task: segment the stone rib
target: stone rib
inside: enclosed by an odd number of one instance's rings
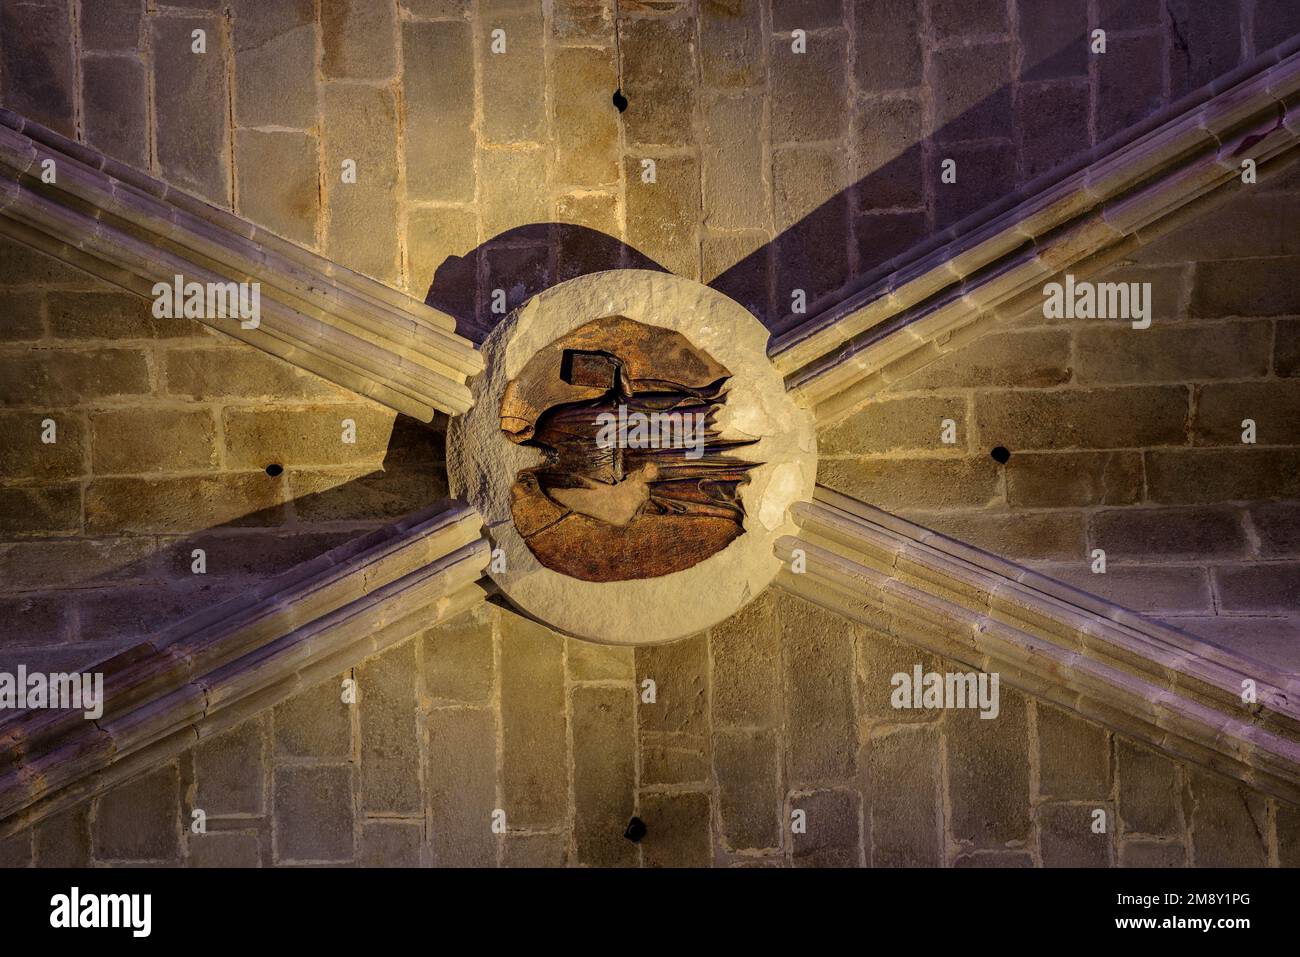
[[[471,405],[465,379],[481,370],[483,362],[471,343],[453,333],[454,319],[357,274],[9,112],[0,109],[0,230],[147,297],[154,282],[171,282],[175,274],[197,282],[257,282],[261,287],[263,328],[246,330],[234,319],[205,318],[200,321],[346,387],[427,422],[435,410],[458,414]],[[56,183],[40,182],[41,162],[55,159]]]
[[[788,564],[777,581],[786,589],[842,615],[951,660],[1002,675],[1007,682],[1184,759],[1206,765],[1291,802],[1300,796],[1300,679],[1252,664],[1188,634],[1142,619],[1138,614],[819,486],[813,502],[795,506],[801,534],[779,540],[776,554]],[[1257,701],[1244,705],[1241,692],[1247,679],[1255,683]],[[802,550],[807,570],[795,574],[789,565],[796,549]]]
[[[1251,157],[1264,172],[1300,159],[1300,37],[1270,51],[1250,66],[1195,93],[1181,104],[1182,112],[1152,130],[1138,131],[1097,160],[982,222],[973,217],[950,228],[937,241],[889,262],[868,279],[865,289],[773,341],[770,352],[788,387],[814,408],[823,423],[847,414],[884,387],[988,329],[990,321],[1015,315],[1031,305],[1030,295],[1052,277],[1067,270],[1086,276],[1153,240],[1183,220],[1175,215],[1190,205],[1204,211],[1207,199],[1228,200],[1242,159]]]
[[[467,610],[487,595],[479,582],[491,551],[477,512],[458,503],[435,512],[425,512],[326,553],[256,587],[245,594],[198,613],[85,671],[104,675],[104,713],[98,720],[86,720],[80,711],[40,710],[20,711],[0,724],[0,834],[12,833],[51,812],[166,759],[194,743],[354,665],[420,630]]]

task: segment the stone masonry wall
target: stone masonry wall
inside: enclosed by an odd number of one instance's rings
[[[710,633],[652,649],[614,648],[573,641],[488,604],[453,624],[434,629],[195,748],[177,760],[0,843],[0,862],[9,866],[160,862],[196,866],[266,866],[297,863],[490,866],[1300,866],[1300,811],[1215,774],[1174,762],[1123,737],[1003,687],[998,718],[984,721],[973,711],[897,711],[889,705],[890,677],[896,671],[955,669],[783,593],[770,592]],[[622,833],[634,813],[647,823],[648,835],[634,845]],[[357,704],[342,703],[342,677],[357,681]],[[206,834],[190,830],[196,807],[206,813]],[[791,833],[794,811],[804,811],[806,831]],[[1092,830],[1097,810],[1104,812],[1105,833]],[[492,830],[497,810],[504,812],[504,834]],[[654,681],[654,703],[645,701],[645,681]]]
[[[900,381],[890,393],[821,432],[819,481],[1004,556],[1027,562],[1057,577],[1292,672],[1300,630],[1300,299],[1295,278],[1300,272],[1300,173],[1294,166],[1273,183],[1238,187],[1241,195],[1097,277],[1097,281],[1149,282],[1154,304],[1150,329],[1135,329],[1123,319],[1045,319],[1040,309]],[[940,429],[944,419],[956,424],[956,443],[945,446]],[[1106,551],[1106,573],[1092,573],[1094,548]],[[1255,443],[1242,442],[1246,418],[1256,423]],[[990,456],[999,445],[1012,454],[1004,465]]]

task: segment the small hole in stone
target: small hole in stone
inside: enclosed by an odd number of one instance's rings
[[[1004,464],[1008,461],[1011,456],[1010,450],[1002,446],[997,446],[991,452],[991,457],[999,463]]]
[[[640,841],[647,834],[647,828],[644,822],[638,817],[633,816],[630,820],[624,835],[625,838],[635,843]]]
[[[620,89],[619,89],[614,92],[612,99],[613,103],[620,113],[624,112],[628,105],[628,101]]]
[[[265,471],[268,476],[275,477],[283,473],[283,467],[279,464],[273,463],[266,466]]]

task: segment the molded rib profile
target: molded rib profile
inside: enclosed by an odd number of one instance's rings
[[[435,513],[426,512],[332,550],[232,600],[213,606],[86,670],[104,674],[103,716],[86,720],[82,711],[32,710],[17,712],[0,723],[0,835],[10,834],[47,815],[160,764],[202,740],[342,672],[423,629],[467,611],[487,595],[478,583],[491,557],[478,512],[456,503]]]
[[[453,318],[315,254],[7,110],[0,110],[0,233],[149,299],[156,281],[172,285],[177,274],[189,283],[260,283],[260,327],[245,330],[237,318],[199,317],[206,324],[348,389],[427,422],[436,410],[458,415],[472,405],[466,379],[482,370],[482,361],[472,343],[454,334]],[[54,183],[43,183],[41,176],[45,160],[54,160]]]
[[[787,590],[873,629],[965,665],[1000,674],[1005,682],[1183,759],[1202,764],[1293,803],[1300,797],[1300,679],[1263,669],[1182,632],[1153,623],[1128,610],[834,492],[819,487],[813,502],[794,506],[801,535],[778,540],[777,555],[789,564],[796,549],[802,550],[806,571],[782,570],[778,583]],[[1245,681],[1253,682],[1255,701],[1243,703]]]
[[[814,409],[823,423],[850,413],[882,388],[988,331],[997,320],[1017,316],[1041,300],[1042,285],[1066,270],[1089,276],[1234,194],[1243,159],[1254,159],[1262,176],[1300,157],[1300,37],[1269,52],[1245,69],[1231,73],[1176,105],[1177,115],[1155,128],[1129,131],[1126,142],[1104,144],[1098,159],[1043,189],[1030,183],[1016,206],[978,215],[950,227],[933,242],[888,262],[867,279],[865,289],[773,341],[770,353],[790,389]]]

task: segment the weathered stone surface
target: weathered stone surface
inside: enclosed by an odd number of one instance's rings
[[[770,53],[771,85],[770,89],[771,133],[773,143],[805,142],[837,139],[847,133],[847,38],[841,30],[808,36],[806,53],[792,52],[789,36],[773,37]]]
[[[211,831],[202,835],[188,834],[188,862],[190,867],[209,868],[250,868],[259,866],[261,859],[261,851],[259,839],[256,833]]]
[[[174,763],[158,769],[112,790],[95,801],[93,837],[95,859],[105,861],[176,861],[180,849],[181,815],[178,771]]]
[[[555,142],[555,155],[550,178],[555,183],[587,188],[615,182],[618,177],[618,114],[611,102],[612,91],[618,84],[611,50],[582,47],[557,49],[551,68],[554,110],[553,128],[549,137]]]
[[[353,755],[351,706],[342,701],[343,690],[340,680],[331,680],[296,695],[277,706],[273,711],[274,747],[276,755],[295,758],[346,759]]]
[[[1113,813],[1107,805],[1099,804],[1096,808],[1085,805],[1049,803],[1039,806],[1035,813],[1039,829],[1039,841],[1044,867],[1111,867],[1114,824]],[[1092,829],[1096,826],[1095,813],[1098,809],[1105,813],[1105,832],[1098,834]]]
[[[312,0],[291,0],[269,4],[254,0],[235,0],[233,6],[232,45],[235,65],[234,114],[238,126],[274,126],[306,129],[315,125],[317,111],[316,50],[317,41],[316,6]]]
[[[593,681],[624,681],[631,682],[634,677],[635,662],[633,648],[598,644],[569,637],[566,641],[565,657],[569,679],[574,682]]]
[[[362,0],[340,0],[321,8],[322,73],[329,79],[383,79],[395,75],[397,66],[395,37],[397,14],[395,5],[390,3],[375,4]]]
[[[0,34],[5,38],[0,51],[0,82],[5,92],[5,106],[70,137],[75,136],[74,49],[68,0],[57,0],[49,4],[9,2],[0,9]]]
[[[639,770],[639,784],[644,787],[671,785],[702,784],[708,782],[712,773],[709,758],[709,739],[701,734],[641,732],[639,736],[640,759]]]
[[[501,654],[502,788],[509,827],[540,829],[561,824],[565,819],[567,802],[567,724],[564,699],[563,639],[543,626],[513,614],[502,614]]]
[[[420,863],[420,853],[423,842],[423,823],[419,821],[395,820],[380,820],[365,820],[362,825],[359,862],[362,866],[381,867],[418,867]]]
[[[1144,454],[1147,479],[1147,497],[1151,502],[1166,504],[1194,504],[1244,500],[1291,499],[1300,494],[1300,450],[1284,449],[1245,449],[1166,451],[1149,451]]]
[[[1000,689],[1000,709],[997,719],[982,719],[980,711],[972,709],[954,710],[945,716],[947,730],[946,749],[951,810],[950,829],[954,838],[981,848],[1002,848],[1027,840],[1030,828],[1028,747],[1025,698],[1002,685]]]
[[[21,536],[35,533],[43,535],[53,532],[77,532],[81,530],[82,495],[80,485],[74,483],[28,488],[0,488],[0,532],[8,536]]]
[[[1191,811],[1189,823],[1191,861],[1197,867],[1262,867],[1268,863],[1267,813],[1266,802],[1261,794],[1249,790],[1236,783],[1199,769],[1192,769],[1187,777],[1191,797]]]
[[[123,162],[139,167],[147,167],[149,134],[148,98],[148,80],[143,63],[132,57],[87,57],[82,60],[84,109],[85,141],[91,146]]]
[[[1049,705],[1040,703],[1035,707],[1039,756],[1039,796],[1061,799],[1103,801],[1111,792],[1110,769],[1110,748],[1107,734],[1104,728]]]
[[[1176,836],[1181,833],[1183,825],[1178,795],[1180,786],[1177,766],[1166,757],[1122,739],[1116,741],[1116,774],[1119,780],[1117,812],[1120,826],[1124,832],[1135,832],[1143,834]]]
[[[822,460],[819,464],[818,479],[820,483],[888,510],[904,510],[910,508],[952,508],[964,506],[981,507],[989,504],[997,492],[999,481],[998,465],[987,456],[973,459]]]
[[[79,22],[83,49],[97,51],[134,51],[139,48],[141,40],[141,27],[144,15],[145,0],[104,0],[88,5],[80,11]]]
[[[414,642],[406,642],[367,662],[356,670],[360,721],[360,804],[363,812],[394,815],[421,811],[420,780],[410,769],[418,767],[420,747],[416,723],[416,689],[418,677]]]
[[[532,147],[520,149],[486,149],[479,152],[480,201],[479,206],[484,237],[491,239],[515,229],[549,221],[551,217],[551,206],[546,189],[546,154],[541,148]],[[491,277],[494,287],[509,288],[519,281],[516,275],[507,274],[502,282],[501,277]]]
[[[1026,449],[1117,448],[1184,444],[1188,400],[1186,387],[1170,386],[1121,389],[1074,390],[1055,392],[994,392],[977,394],[974,409],[980,442],[989,446],[1001,444],[1014,451]]]
[[[1123,43],[1108,44],[1107,53],[1098,58],[1098,83],[1096,95],[1097,138],[1102,140],[1132,125],[1156,111],[1163,103],[1164,68],[1162,63],[1165,44],[1160,36],[1151,34],[1125,38]]]
[[[38,481],[44,484],[78,477],[86,473],[87,428],[81,415],[5,412],[0,412],[0,475],[7,481]],[[53,422],[54,433],[48,433],[48,422]],[[54,442],[45,442],[44,438],[52,435]]]
[[[698,231],[700,216],[699,182],[700,172],[698,163],[693,157],[649,154],[645,156],[631,156],[624,159],[626,183],[627,241],[637,250],[672,272],[690,278],[698,276],[700,269]],[[656,166],[654,183],[642,182],[643,159],[654,159]]]
[[[392,223],[397,221],[397,107],[392,89],[345,83],[326,83],[323,89],[323,113],[324,201],[328,208],[328,227],[324,241],[327,255],[354,269],[382,281],[395,282],[399,274],[398,235],[394,229],[375,229],[375,222]],[[343,182],[343,164],[350,159],[355,165],[355,182]]]
[[[261,408],[229,408],[225,410],[223,425],[227,464],[232,467],[261,468],[272,461],[290,468],[314,465],[361,465],[382,463],[392,429],[393,413],[371,406],[354,405],[280,410]],[[345,442],[345,431],[356,441]],[[348,430],[347,421],[353,422],[354,429]]]
[[[937,140],[946,141],[1007,136],[1011,134],[1011,46],[1003,41],[944,49],[931,54],[931,65],[937,88],[935,132]]]
[[[402,24],[403,62],[408,65],[403,79],[406,108],[405,147],[408,197],[415,200],[471,201],[475,198],[474,149],[475,80],[471,25],[456,21],[427,23],[407,21]],[[438,69],[410,69],[411,64],[438,64]]]
[[[1019,31],[1022,48],[1021,80],[1038,80],[1070,76],[1086,76],[1088,69],[1089,22],[1087,9],[1069,0],[1042,0],[1034,4],[1027,16],[1019,17]]]
[[[879,91],[913,87],[920,84],[923,72],[920,22],[921,10],[907,0],[872,0],[866,3],[855,0],[851,9],[854,37],[853,66],[855,79],[863,91]]]
[[[277,862],[294,861],[343,862],[352,860],[355,855],[353,781],[353,773],[350,767],[277,767],[274,774],[275,858]]]
[[[200,400],[210,400],[230,395],[233,387],[241,398],[274,398],[281,401],[299,398],[320,398],[339,394],[337,387],[313,375],[294,368],[281,360],[241,344],[237,347],[223,347],[169,350],[161,361],[166,394]]]
[[[1181,843],[1162,843],[1151,841],[1125,841],[1120,844],[1119,865],[1128,868],[1170,868],[1186,866],[1186,849]]]
[[[497,736],[494,714],[484,709],[437,708],[430,711],[426,720],[428,756],[428,789],[430,813],[431,862],[436,866],[491,866],[496,860],[498,839],[492,830],[494,812],[497,808]],[[506,826],[513,826],[508,805]]]
[[[1214,571],[1215,590],[1219,596],[1222,609],[1229,612],[1259,612],[1263,611],[1292,612],[1300,610],[1300,563],[1286,563],[1219,568]]]
[[[844,620],[814,605],[798,601],[782,608],[783,660],[787,709],[786,728],[790,787],[850,778],[856,771],[857,733],[853,683],[854,631],[845,629]]]
[[[635,845],[622,836],[634,809],[636,779],[635,734],[633,722],[633,695],[631,690],[578,687],[572,693],[574,751],[573,755],[574,829],[578,863],[593,866],[622,866],[635,862]]]
[[[1180,383],[1219,378],[1242,378],[1263,376],[1269,371],[1272,330],[1270,323],[1237,321],[1209,328],[1169,326],[1138,331],[1127,328],[1092,327],[1078,331],[1076,338],[1078,360],[1075,367],[1077,381],[1084,384],[1102,384],[1126,382],[1156,383],[1161,382]],[[1212,337],[1216,347],[1212,350],[1205,348],[1207,337]],[[1225,387],[1208,386],[1207,392]]]
[[[873,454],[893,452],[926,450],[936,452],[965,450],[970,440],[967,419],[967,403],[965,397],[917,396],[904,398],[885,398],[870,402],[852,415],[821,431],[819,438],[819,451],[824,455],[847,454]],[[943,436],[947,427],[945,420],[951,420],[955,426],[956,447],[944,443]]]
[[[857,180],[854,186],[857,209],[885,209],[922,206],[924,202],[924,175],[922,167],[921,133],[922,107],[920,101],[912,97],[884,97],[861,101],[855,106],[852,121],[854,144],[850,167]]]
[[[649,867],[706,867],[712,863],[711,838],[711,803],[707,794],[693,792],[671,793],[651,793],[641,794],[638,815],[647,825],[647,833],[640,843],[643,865]]]
[[[1224,445],[1242,447],[1243,419],[1250,419],[1256,423],[1256,442],[1261,445],[1300,445],[1300,382],[1275,382],[1206,384],[1198,390],[1198,402],[1193,428],[1194,441],[1201,445]],[[1224,377],[1230,376],[1232,371],[1226,371]]]
[[[19,342],[40,339],[44,334],[44,322],[42,316],[42,294],[32,292],[6,292],[0,292],[0,341],[11,342]]]
[[[471,703],[487,702],[493,686],[494,664],[493,631],[494,613],[484,605],[425,632],[421,638],[424,669],[423,693],[431,699]]]
[[[940,793],[940,744],[937,732],[929,727],[874,728],[866,744],[864,798],[869,812],[870,844],[869,862],[872,867],[912,866],[942,866],[943,860],[942,811]]]
[[[25,868],[32,865],[33,857],[33,834],[31,830],[27,829],[9,837],[0,839],[0,868]]]
[[[149,375],[144,353],[135,349],[96,348],[84,351],[48,350],[0,353],[0,401],[9,407],[65,408],[112,396],[141,395],[149,391]]]
[[[1163,556],[1169,558],[1199,559],[1245,555],[1246,541],[1239,511],[1228,507],[1182,509],[1175,515],[1160,509],[1124,509],[1103,511],[1093,515],[1092,540],[1111,557]]]
[[[229,205],[230,188],[227,72],[224,63],[222,32],[219,20],[213,17],[189,18],[159,16],[150,19],[155,89],[168,91],[156,100],[156,154],[161,171],[167,181],[220,206]],[[206,31],[206,53],[192,52],[192,30]]]
[[[734,89],[757,86],[762,83],[764,77],[763,50],[765,43],[762,5],[732,0],[706,0],[700,5],[698,17],[700,73],[704,86]]]
[[[642,731],[681,732],[701,733],[705,731],[708,711],[708,642],[703,634],[667,644],[637,648],[635,652],[636,680],[639,690],[647,679],[654,682],[656,699],[653,704],[641,703],[637,710],[638,725]]]
[[[85,513],[87,531],[95,535],[119,532],[145,532],[176,533],[190,530],[195,524],[212,525],[224,524],[251,525],[280,524],[283,511],[278,507],[283,498],[281,483],[261,473],[227,474],[212,477],[106,478],[93,480],[86,490]]]
[[[193,756],[196,787],[193,806],[202,810],[210,817],[233,815],[260,815],[264,813],[265,799],[268,721],[265,716],[244,722],[223,733],[206,739],[194,749]]]
[[[1293,315],[1300,312],[1300,292],[1287,279],[1300,265],[1295,257],[1286,258],[1201,262],[1197,264],[1189,309],[1191,317],[1254,316]]]
[[[781,721],[780,637],[776,625],[777,603],[790,601],[769,590],[711,631],[709,645],[713,666],[711,713],[714,726],[741,726],[776,727]]]
[[[52,292],[47,296],[49,329],[51,337],[58,339],[77,340],[172,339],[196,337],[204,334],[202,325],[195,321],[181,318],[153,318],[150,302],[134,295],[116,291],[96,291],[92,292]]]
[[[1143,489],[1142,457],[1139,452],[1115,452],[1079,453],[1015,454],[1006,467],[1008,503],[1015,507],[1049,507],[1135,504],[1141,500]]]
[[[780,752],[775,731],[737,731],[717,731],[714,738],[714,771],[718,780],[720,836],[730,850],[748,850],[781,847],[782,791],[780,781]]]
[[[218,465],[215,422],[207,410],[185,411],[142,409],[96,412],[90,415],[92,468],[96,475],[160,472],[203,471],[213,469]]]
[[[546,124],[544,58],[542,46],[543,22],[540,9],[494,16],[484,23],[486,36],[480,39],[485,48],[479,58],[482,75],[482,137],[485,142],[501,143],[538,142],[543,138]],[[491,35],[498,30],[504,31],[504,52],[494,52]]]
[[[90,802],[83,802],[65,810],[61,811],[39,822],[33,829],[33,841],[35,864],[39,867],[85,867],[91,863]]]
[[[701,144],[703,221],[708,228],[717,230],[763,229],[768,226],[768,184],[762,136],[763,99],[756,91],[741,95],[714,93],[706,94],[702,103],[705,141]]]
[[[547,833],[531,834],[509,834],[505,843],[503,866],[525,868],[559,868],[566,866],[567,854],[565,835]]]
[[[281,236],[307,246],[315,245],[320,195],[318,141],[314,134],[284,131],[237,130],[235,139],[237,179],[236,192],[238,209],[241,215]]]
[[[1016,109],[1020,125],[1018,130],[1024,180],[1030,180],[1059,166],[1078,155],[1087,145],[1077,133],[1088,124],[1090,94],[1088,84],[1080,79],[1058,82],[1026,85],[1019,87]]]
[[[806,832],[791,834],[792,862],[797,867],[855,867],[861,863],[860,796],[856,791],[838,789],[791,795],[787,802],[791,810],[803,810],[806,815]]]

